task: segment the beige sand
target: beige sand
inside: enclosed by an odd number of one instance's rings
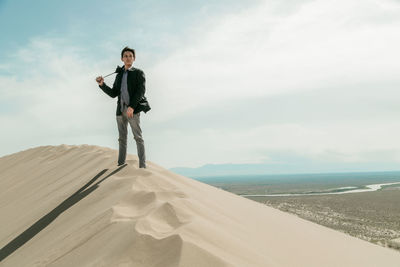
[[[237,266],[241,267],[262,266],[387,266],[400,266],[400,253],[388,248],[384,248],[313,223],[253,201],[171,172],[152,162],[147,162],[148,169],[138,169],[137,155],[128,155],[128,165],[116,172],[117,150],[87,145],[75,146],[62,145],[37,147],[0,158],[0,209],[1,215],[0,244],[3,261],[0,266],[155,266],[159,267],[178,266]]]

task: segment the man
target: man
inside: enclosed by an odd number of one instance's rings
[[[102,76],[97,77],[96,80],[100,88],[108,95],[113,98],[118,97],[116,116],[117,123],[119,134],[119,147],[118,166],[125,164],[127,147],[127,137],[128,133],[127,128],[127,124],[129,123],[133,133],[136,142],[139,161],[139,168],[146,168],[144,142],[140,125],[140,111],[147,113],[151,108],[145,96],[145,76],[143,71],[132,66],[135,59],[135,50],[126,46],[121,52],[121,59],[124,63],[124,67],[117,67],[117,74],[112,88],[106,85]]]

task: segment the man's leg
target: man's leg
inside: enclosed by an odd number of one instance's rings
[[[119,150],[118,165],[121,165],[125,163],[127,150],[127,127],[128,121],[126,117],[121,115],[116,117],[118,127],[119,135],[118,142],[119,140]]]
[[[137,147],[137,151],[139,160],[139,168],[146,168],[146,165],[144,141],[142,135],[142,131],[140,125],[140,112],[136,114],[133,114],[133,118],[128,118],[129,123],[131,127]]]

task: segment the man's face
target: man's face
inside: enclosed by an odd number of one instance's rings
[[[126,51],[123,53],[123,57],[121,59],[124,63],[126,65],[132,65],[135,60],[135,57],[134,57],[132,52],[128,51]]]

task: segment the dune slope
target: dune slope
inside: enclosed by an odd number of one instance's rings
[[[199,266],[361,266],[400,266],[400,253],[347,235],[302,219],[295,216],[174,173],[150,161],[147,162],[147,169],[138,169],[137,155],[128,155],[128,166],[116,167],[117,151],[107,148],[85,145],[76,146],[60,145],[33,148],[0,158],[0,228],[1,266],[153,266],[157,267],[180,266],[194,267]]]

